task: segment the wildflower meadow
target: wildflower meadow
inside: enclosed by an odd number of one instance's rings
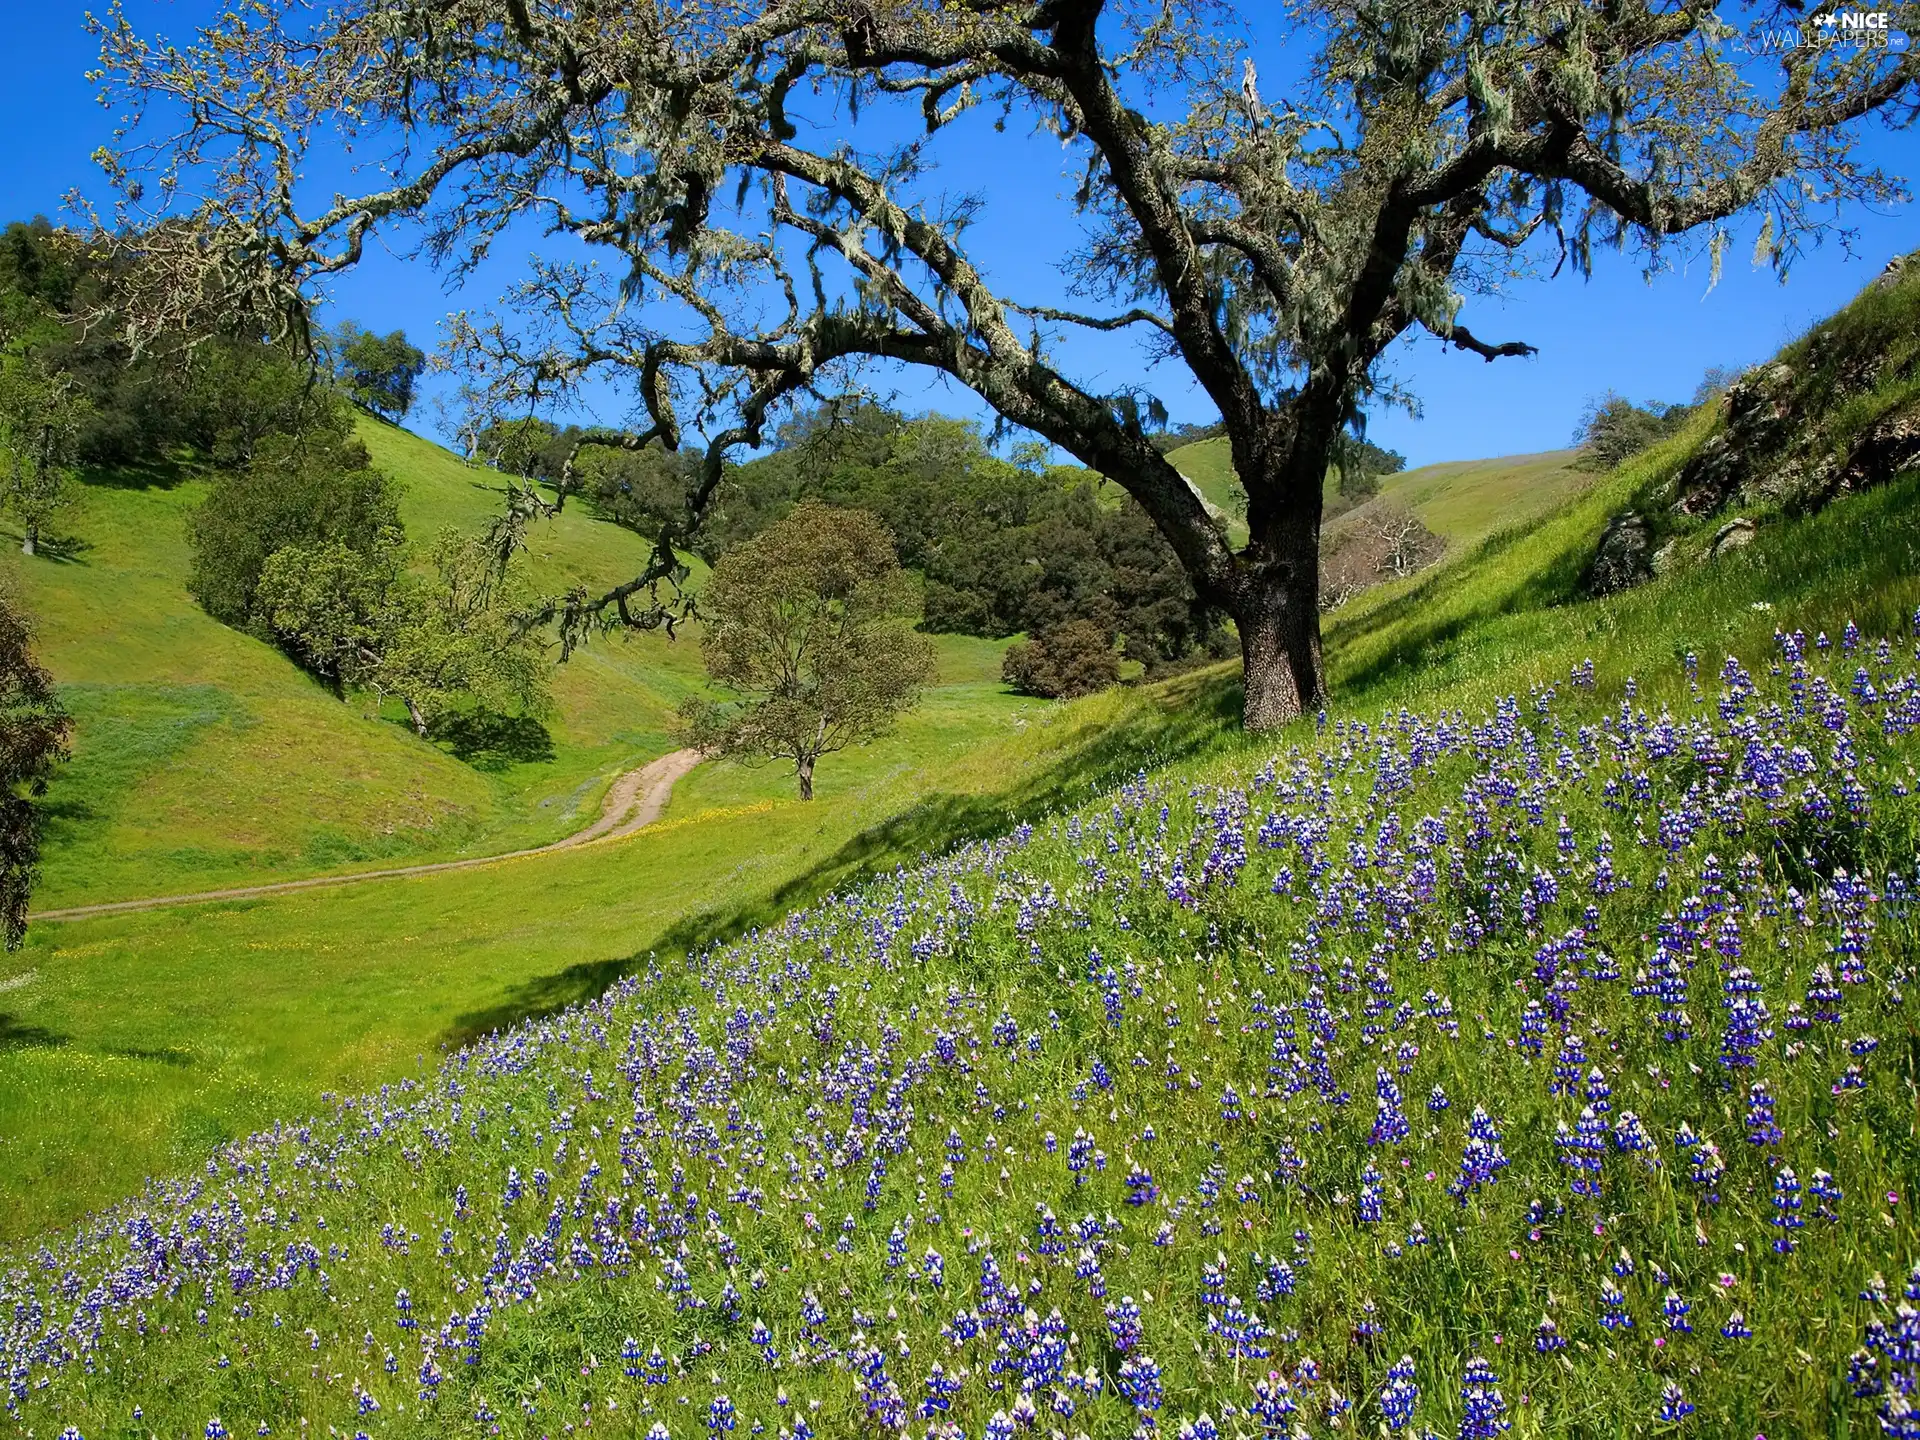
[[[17,1433],[72,1437],[613,1435],[678,1440],[739,1436],[1122,1437],[1920,1434],[1915,985],[1920,692],[1915,635],[1874,637],[1782,634],[1765,656],[1676,655],[1668,673],[1632,677],[1585,665],[1486,709],[1329,720],[1195,774],[1142,776],[1092,806],[935,858],[701,954],[664,956],[602,997],[453,1053],[430,1080],[393,1085],[223,1149],[198,1172],[8,1258],[0,1275],[0,1364]]]

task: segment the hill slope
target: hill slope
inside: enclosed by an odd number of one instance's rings
[[[695,634],[676,642],[657,634],[620,637],[585,648],[555,673],[555,713],[545,722],[471,740],[478,754],[420,742],[402,724],[333,698],[271,647],[210,620],[185,593],[187,517],[206,491],[199,479],[169,475],[169,483],[140,488],[88,484],[67,523],[82,545],[68,562],[7,555],[0,567],[37,626],[36,646],[76,715],[75,760],[54,784],[40,909],[273,880],[379,863],[487,854],[550,842],[584,826],[615,776],[673,748],[667,729],[679,700],[705,680]],[[424,542],[445,526],[472,530],[488,523],[499,503],[490,472],[472,469],[439,446],[391,426],[363,420],[362,435],[377,464],[400,482],[409,535]],[[532,533],[527,564],[534,583],[554,591],[630,573],[645,560],[642,540],[575,507]],[[990,726],[1035,704],[998,693],[999,646],[943,638],[941,684],[968,688],[932,702]],[[824,785],[853,777],[841,766],[823,771]],[[763,773],[758,795],[775,793],[778,777]]]
[[[257,1136],[0,1269],[0,1348],[23,1429],[218,1435],[256,1428],[443,1436],[605,1429],[660,1436],[917,1434],[1260,1435],[1326,1431],[1538,1435],[1899,1433],[1920,1375],[1902,1283],[1920,1252],[1920,1079],[1910,995],[1920,939],[1920,475],[1909,472],[1815,514],[1769,514],[1739,550],[1678,530],[1682,561],[1628,592],[1586,598],[1580,579],[1613,516],[1670,490],[1719,421],[1702,415],[1690,431],[1603,480],[1545,523],[1495,534],[1437,571],[1354,604],[1329,639],[1343,713],[1276,738],[1220,735],[1218,704],[1171,725],[1126,695],[1059,712],[1103,737],[1084,751],[1036,736],[978,752],[953,804],[858,831],[796,883],[748,877],[729,911],[652,931],[658,952],[600,1000],[541,1015],[573,983],[568,970],[515,998],[538,1017],[400,1083]],[[769,919],[870,859],[968,833],[1021,764],[1058,813]],[[501,871],[487,924],[555,925],[555,897],[634,905],[630,871]],[[653,833],[633,843],[697,846],[660,871],[674,885],[765,851],[772,814]],[[235,910],[222,963],[292,940],[308,965],[334,933]],[[1158,745],[1174,752],[1090,804],[1070,784]],[[394,986],[392,949],[363,989],[336,987],[371,1011]],[[78,975],[114,949],[105,932],[69,957]],[[1183,699],[1220,698],[1215,677],[1193,677]],[[582,991],[627,965],[580,965]]]
[[[1574,468],[1575,450],[1559,450],[1491,459],[1443,462],[1381,477],[1381,496],[1413,511],[1432,530],[1454,546],[1471,544],[1506,526],[1536,519],[1559,509],[1593,482],[1591,473]],[[1229,516],[1229,535],[1235,545],[1245,543],[1246,529],[1240,510],[1244,503],[1234,479],[1228,440],[1217,437],[1169,451],[1168,458],[1200,491],[1212,507]]]
[[[1094,804],[839,895],[724,948],[669,949],[603,999],[487,1041],[418,1079],[229,1148],[192,1181],[165,1184],[0,1281],[0,1350],[28,1381],[20,1423],[106,1434],[136,1405],[167,1434],[317,1425],[394,1435],[550,1434],[587,1419],[657,1437],[753,1428],[828,1437],[951,1424],[966,1434],[1016,1435],[1029,1405],[1106,1436],[1154,1415],[1168,1433],[1264,1434],[1269,1424],[1415,1421],[1449,1434],[1524,1415],[1530,1434],[1663,1433],[1687,1409],[1702,1434],[1837,1433],[1875,1418],[1847,1380],[1850,1351],[1878,1344],[1901,1386],[1912,1361],[1868,1326],[1919,1250],[1920,1129],[1904,1006],[1916,931],[1920,682],[1908,623],[1827,646],[1772,638],[1775,623],[1841,632],[1847,614],[1905,615],[1920,598],[1920,478],[1768,530],[1743,552],[1618,597],[1474,621],[1495,642],[1463,685],[1374,673],[1343,721],[1141,777]]]

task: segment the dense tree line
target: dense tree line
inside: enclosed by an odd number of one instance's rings
[[[1218,617],[1199,604],[1174,554],[1135,503],[1085,469],[1047,466],[1031,452],[1019,464],[993,455],[976,425],[940,416],[908,418],[878,405],[805,411],[781,428],[774,452],[734,469],[722,494],[714,530],[721,547],[760,530],[802,498],[870,511],[892,531],[902,564],[922,575],[926,629],[994,637],[1040,633],[1077,619],[1091,621],[1110,639],[1123,636],[1126,654],[1155,672],[1191,659],[1223,628]]]
[[[1074,653],[1084,652],[1087,628],[1105,645],[1156,674],[1229,652],[1230,637],[1221,615],[1200,603],[1175,554],[1136,502],[1086,469],[1045,465],[1042,452],[1029,448],[1012,461],[995,455],[976,425],[938,416],[908,417],[879,404],[861,403],[801,411],[779,429],[771,453],[731,468],[692,546],[710,562],[764,532],[804,500],[871,513],[891,532],[902,565],[920,576],[924,630],[999,638],[1024,632],[1040,643],[1075,621]],[[479,435],[477,450],[505,471],[554,485],[573,457],[572,484],[604,513],[644,533],[683,504],[692,466],[654,446],[636,452],[577,444],[583,432],[530,418],[497,425]],[[1009,677],[1038,693],[1074,693],[1048,688],[1042,665]]]
[[[66,378],[82,408],[72,449],[76,463],[98,467],[135,464],[185,450],[216,465],[246,463],[263,437],[300,432],[334,410],[342,397],[369,411],[397,421],[409,411],[426,357],[398,331],[381,337],[349,321],[331,333],[316,333],[312,354],[304,357],[240,330],[212,325],[189,336],[163,337],[135,353],[116,314],[137,262],[129,248],[64,229],[40,217],[8,224],[0,234],[0,339],[12,369],[25,365]]]

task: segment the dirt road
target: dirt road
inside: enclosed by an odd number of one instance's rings
[[[609,790],[598,818],[588,827],[551,844],[492,855],[168,896],[144,898],[32,912],[30,919],[38,921],[67,920],[171,906],[264,896],[285,892],[466,869],[628,836],[659,819],[677,782],[700,761],[699,751],[684,749],[667,754],[645,766],[621,775]]]

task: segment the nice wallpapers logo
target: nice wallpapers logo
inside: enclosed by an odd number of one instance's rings
[[[1805,25],[1761,28],[1749,38],[1749,49],[1759,53],[1771,53],[1804,48],[1882,48],[1898,53],[1906,51],[1911,43],[1910,35],[1892,25],[1891,14],[1886,11],[1842,10],[1818,15]]]

